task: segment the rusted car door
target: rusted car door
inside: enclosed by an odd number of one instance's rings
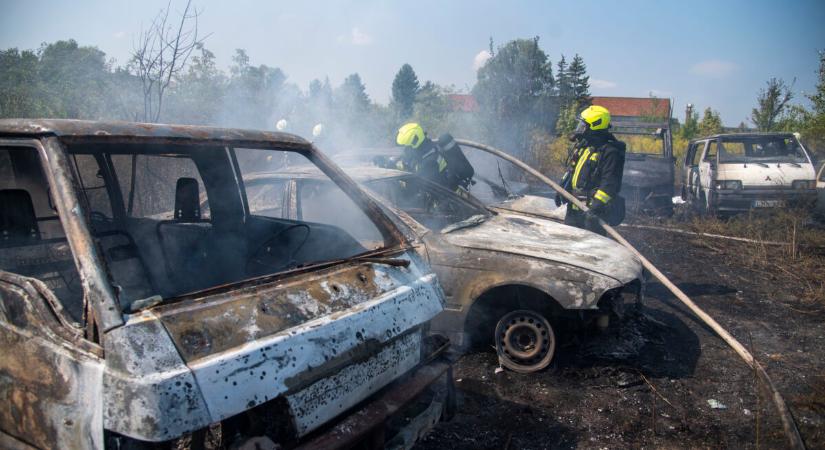
[[[3,237],[0,243],[0,348],[0,403],[0,448],[16,447],[21,442],[40,448],[103,448],[102,387],[103,365],[102,348],[84,338],[84,323],[88,313],[83,310],[85,291],[80,282],[77,267],[55,208],[56,196],[52,196],[44,169],[43,149],[36,140],[0,140],[0,217],[0,233]]]

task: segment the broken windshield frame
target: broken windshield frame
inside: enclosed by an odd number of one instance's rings
[[[263,167],[262,161],[244,161],[237,149],[227,146],[180,143],[124,143],[116,145],[91,142],[74,142],[67,146],[68,155],[93,155],[85,160],[84,173],[103,173],[107,184],[113,215],[91,215],[89,224],[94,236],[121,236],[116,243],[103,242],[100,249],[111,275],[122,310],[127,312],[198,295],[218,289],[225,290],[240,283],[313,270],[364,256],[374,257],[404,248],[402,235],[380,208],[336,167],[326,166],[327,160],[316,152],[287,149],[254,149],[272,156],[270,160],[282,161],[284,155],[312,163],[350,205],[350,213],[360,215],[362,223],[368,224],[372,234],[370,242],[360,241],[349,231],[329,220],[325,223],[263,217],[249,211],[243,180],[243,167]],[[190,168],[180,174],[176,167],[184,162]],[[137,200],[131,212],[126,205],[131,197]],[[200,205],[208,205],[209,215],[199,212]],[[73,157],[69,160],[76,166],[81,159]],[[80,191],[82,201],[89,202],[87,196]],[[144,170],[146,164],[155,164],[150,170]]]

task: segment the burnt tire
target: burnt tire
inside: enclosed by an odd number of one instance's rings
[[[520,373],[532,373],[546,368],[552,360],[555,352],[555,334],[548,320],[541,314],[532,310],[517,310],[508,313],[501,317],[495,329],[495,344],[500,364],[513,371]]]

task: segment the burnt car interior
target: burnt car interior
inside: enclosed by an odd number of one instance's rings
[[[318,211],[311,222],[249,213],[242,181],[244,172],[282,163],[290,158],[310,163],[305,156],[296,152],[185,145],[129,144],[118,145],[72,144],[67,149],[86,216],[125,312],[155,296],[160,301],[227,284],[319,263],[344,259],[385,247],[387,238],[362,208],[351,206],[346,215],[356,218],[345,222],[337,208],[350,206],[330,202],[322,206],[311,202]],[[0,148],[0,228],[0,269],[42,279],[55,293],[74,320],[80,323],[83,312],[83,295],[80,279],[48,187],[36,149],[23,147]],[[338,185],[330,181],[329,188],[339,191],[335,196],[353,202]],[[357,222],[363,229],[352,228]]]
[[[490,212],[483,207],[466,201],[457,195],[443,188],[416,177],[380,178],[367,183],[369,189],[389,201],[392,205],[406,213],[418,222],[431,230],[440,231],[451,225],[467,221],[476,217],[481,219],[491,216]]]

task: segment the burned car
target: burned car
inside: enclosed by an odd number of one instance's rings
[[[721,134],[691,141],[684,161],[682,197],[699,211],[708,214],[736,213],[753,209],[790,206],[794,205],[812,206],[816,198],[815,170],[809,155],[797,137],[791,133],[743,133],[739,134]]]
[[[332,448],[352,446],[361,440],[381,443],[401,427],[389,428],[406,404],[420,412],[422,401],[436,418],[450,400],[451,369],[441,357],[447,341],[428,332],[430,320],[443,310],[445,300],[420,242],[311,144],[290,134],[184,126],[49,120],[1,120],[0,125],[0,369],[0,448],[202,448],[206,441],[214,448],[234,448],[248,444]],[[281,206],[281,198],[253,198],[262,211],[250,209],[251,192],[243,181],[251,171],[283,165],[287,160],[315,167],[317,178],[326,181],[329,203],[304,202],[302,221],[267,214]]]
[[[624,309],[642,300],[644,278],[641,263],[626,249],[612,240],[535,215],[485,206],[470,195],[461,196],[410,173],[370,166],[345,167],[346,172],[373,193],[387,208],[395,210],[406,226],[414,230],[423,243],[422,248],[438,276],[447,298],[446,308],[431,324],[431,330],[448,335],[454,348],[465,349],[476,344],[495,344],[502,364],[515,371],[532,372],[548,366],[554,356],[558,331],[587,324],[607,326],[610,318],[623,315]],[[243,180],[251,197],[250,210],[262,209],[253,198],[281,198],[282,207],[266,213],[289,220],[311,220],[318,212],[313,205],[321,204],[333,185],[321,179],[316,168],[297,166],[275,172],[253,174]]]
[[[669,117],[659,122],[614,121],[611,125],[610,131],[620,140],[626,143],[627,149],[622,181],[621,194],[626,200],[628,211],[668,217],[673,214],[672,198],[674,194],[675,174],[675,159],[673,155],[672,140]]]

